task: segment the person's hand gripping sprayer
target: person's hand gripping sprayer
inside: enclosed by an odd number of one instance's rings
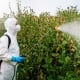
[[[20,52],[17,40],[17,34],[20,30],[21,28],[19,24],[18,23],[17,19],[15,18],[8,18],[4,23],[4,24],[6,31],[2,37],[0,39],[0,59],[2,62],[0,65],[0,80],[16,80],[16,75],[17,65],[15,64],[24,62],[24,57],[19,55],[21,54],[20,53],[19,50]]]
[[[20,56],[18,57],[12,56],[11,59],[11,61],[19,63],[23,63],[24,61],[24,57]]]

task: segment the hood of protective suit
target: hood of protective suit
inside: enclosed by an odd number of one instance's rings
[[[5,22],[4,24],[5,28],[7,31],[8,32],[13,33],[13,34],[18,32],[19,30],[20,32],[20,28],[21,28],[19,24],[18,23],[17,19],[15,18],[8,18]]]

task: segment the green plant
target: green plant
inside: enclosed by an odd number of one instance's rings
[[[64,23],[64,22],[61,22],[57,21],[58,16],[52,16],[48,13],[42,13],[39,17],[35,16],[33,11],[31,11],[31,13],[26,12],[22,14],[21,12],[18,17],[18,15],[17,14],[17,18],[22,27],[22,29],[20,33],[18,35],[18,40],[20,48],[22,54],[26,56],[26,59],[23,65],[20,65],[18,71],[18,75],[17,80],[79,80],[80,75],[79,68],[79,59],[80,57],[79,52],[80,54],[79,48],[80,48],[78,44],[74,41],[75,40],[68,35],[60,32],[55,31],[54,28],[54,27]],[[65,22],[70,21],[73,21],[76,16],[74,16],[74,13],[75,12],[72,12],[74,8],[69,9],[72,10],[71,13],[71,15],[75,17],[73,18],[74,17],[69,18],[68,13],[69,10],[65,10],[59,13],[59,17],[62,19],[63,17],[65,20]],[[64,17],[66,14],[67,19],[64,18]],[[76,8],[75,9],[76,11]]]

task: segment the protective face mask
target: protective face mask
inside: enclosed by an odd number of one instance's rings
[[[20,25],[16,25],[16,29],[15,29],[17,32],[21,30],[21,26]]]

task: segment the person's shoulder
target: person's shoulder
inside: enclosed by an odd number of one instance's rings
[[[0,41],[6,42],[8,40],[6,36],[4,35],[3,34],[0,38]]]

